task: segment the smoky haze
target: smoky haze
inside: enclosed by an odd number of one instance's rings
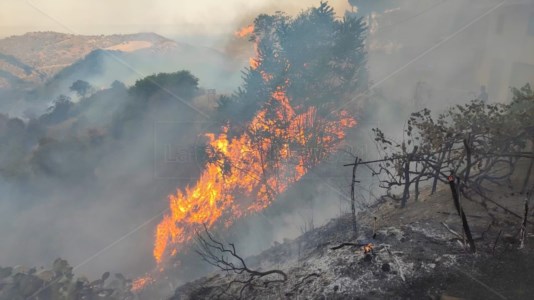
[[[114,61],[106,61],[109,77],[127,81],[128,86],[109,87],[109,82],[99,83],[96,78],[78,78],[106,88],[96,93],[89,111],[74,115],[58,113],[32,127],[29,119],[24,119],[24,142],[13,142],[15,134],[5,137],[5,141],[24,149],[22,158],[18,148],[2,150],[3,176],[0,185],[0,265],[47,265],[58,256],[78,267],[76,273],[98,276],[105,271],[122,272],[133,277],[153,268],[152,249],[154,229],[167,205],[166,195],[196,181],[203,166],[195,147],[200,143],[198,136],[214,125],[201,114],[214,106],[201,77],[193,92],[179,89],[176,93],[190,103],[202,107],[200,113],[161,91],[150,94],[157,103],[149,107],[152,114],[138,124],[132,120],[138,108],[128,106],[134,96],[131,87],[137,78],[124,79],[122,74],[111,66]],[[396,1],[377,1],[380,5],[354,9],[367,19],[370,31],[367,43],[369,76],[372,89],[358,129],[346,142],[346,151],[371,159],[373,146],[369,133],[370,128],[379,127],[392,134],[400,136],[403,122],[412,111],[425,107],[437,110],[476,98],[482,85],[487,86],[490,102],[507,101],[509,86],[519,86],[534,78],[534,43],[527,30],[533,5],[531,1],[465,0],[400,0]],[[147,4],[133,4],[129,1],[57,1],[52,4],[41,1],[31,2],[80,34],[98,34],[152,31],[194,44],[212,47],[231,57],[233,65],[244,66],[254,51],[250,42],[232,35],[238,28],[248,25],[260,13],[272,13],[279,10],[294,14],[311,5],[318,5],[318,1],[246,1],[180,3],[173,1],[156,1],[147,9]],[[308,195],[306,182],[265,211],[236,226],[234,237],[248,256],[286,238],[294,238],[312,225],[317,226],[349,209],[347,200],[350,170],[340,166],[351,161],[351,155],[340,154],[320,167],[331,171],[314,188],[316,193]],[[38,30],[66,31],[62,26],[23,2],[8,0],[0,14],[0,36]],[[234,79],[227,86],[238,86],[241,67],[230,70],[227,77],[208,78],[209,81]],[[352,9],[347,1],[331,1],[339,17]],[[2,123],[4,132],[15,132],[20,124],[6,119]],[[374,201],[374,190],[370,188],[361,195],[369,202]],[[98,141],[99,133],[88,129],[109,128],[102,141]],[[289,203],[288,199],[303,198],[299,208]],[[110,23],[120,13],[122,25]],[[164,113],[171,108],[181,112],[171,116]],[[65,85],[62,92],[76,97]],[[123,134],[118,142],[108,136]],[[516,55],[500,55],[510,51]],[[47,142],[43,137],[55,139]]]
[[[152,31],[168,36],[210,36],[233,33],[242,22],[251,22],[258,13],[272,13],[278,10],[284,11],[290,14],[295,14],[319,2],[311,0],[299,1],[265,0],[256,1],[232,0],[221,2],[208,0],[179,2],[167,0],[159,0],[148,2],[138,1],[134,2],[125,0],[113,1],[96,0],[90,3],[81,0],[69,1],[64,0],[46,1],[39,0],[25,1],[6,0],[3,4],[4,9],[0,13],[0,37],[24,33],[31,31],[56,31],[65,32],[66,28],[80,34],[102,34],[147,32]],[[347,1],[337,0],[329,2],[338,12],[342,12],[349,7]],[[117,19],[118,12],[121,17]]]

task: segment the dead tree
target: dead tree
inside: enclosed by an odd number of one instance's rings
[[[195,251],[205,262],[223,271],[238,275],[226,287],[219,296],[228,293],[232,286],[236,285],[240,285],[239,294],[239,299],[243,298],[243,293],[248,289],[252,289],[260,287],[266,287],[270,285],[282,283],[287,281],[288,277],[286,273],[277,269],[262,271],[250,269],[243,258],[238,254],[233,243],[226,245],[214,238],[204,225],[204,234],[197,233],[197,247]]]

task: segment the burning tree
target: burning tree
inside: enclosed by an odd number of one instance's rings
[[[169,196],[170,212],[164,216],[157,228],[154,255],[156,261],[160,264],[181,250],[185,243],[189,242],[204,223],[209,229],[217,225],[229,226],[234,220],[268,207],[277,197],[336,149],[345,136],[347,130],[357,123],[348,111],[331,112],[336,105],[348,100],[350,95],[367,84],[364,44],[366,28],[361,19],[349,18],[336,21],[332,8],[324,2],[317,6],[292,19],[282,13],[257,16],[253,28],[242,32],[251,32],[250,40],[255,44],[256,55],[244,73],[244,84],[233,96],[220,98],[217,119],[222,120],[220,132],[206,134],[207,144],[207,164],[196,184]]]
[[[333,9],[326,3],[321,3],[318,7],[310,9],[292,19],[281,12],[271,15],[260,15],[255,19],[250,39],[254,44],[256,56],[250,59],[250,65],[243,73],[244,83],[233,96],[223,98],[219,107],[220,119],[229,121],[234,128],[249,122],[270,98],[273,92],[282,87],[285,93],[291,100],[291,104],[298,114],[312,106],[318,109],[321,115],[327,114],[338,104],[354,94],[357,89],[367,87],[366,53],[364,47],[366,28],[361,18],[347,18],[336,20]]]

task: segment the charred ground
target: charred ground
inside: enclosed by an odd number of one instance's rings
[[[346,242],[355,242],[351,229],[351,215],[332,220],[324,226],[308,232],[294,240],[287,241],[246,260],[250,266],[259,270],[280,269],[287,273],[288,280],[281,284],[267,287],[260,285],[243,291],[241,299],[399,299],[448,299],[453,296],[462,299],[528,299],[533,292],[531,271],[534,263],[532,236],[524,249],[518,250],[518,234],[521,220],[496,206],[488,208],[498,220],[492,224],[485,208],[473,202],[463,201],[478,248],[477,254],[469,254],[462,241],[450,231],[461,232],[462,226],[447,186],[442,186],[434,196],[424,196],[422,201],[410,204],[409,209],[399,210],[396,202],[379,203],[369,210],[358,215],[362,229],[361,239],[370,239],[374,246],[372,253],[365,254],[362,248],[349,246],[334,250],[332,248]],[[240,276],[222,272],[205,277],[178,288],[173,299],[239,299],[240,285],[236,284],[224,293],[231,281]],[[520,214],[524,197],[515,189],[501,191],[495,195],[498,203],[504,205]],[[375,216],[377,218],[376,237],[372,239]],[[429,193],[428,189],[422,193]]]

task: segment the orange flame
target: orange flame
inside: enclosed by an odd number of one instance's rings
[[[344,129],[356,125],[355,120],[347,115],[341,115],[337,121],[318,121],[316,109],[312,107],[300,114],[292,108],[283,88],[279,87],[272,95],[269,105],[275,109],[261,109],[241,136],[229,139],[227,127],[219,134],[206,134],[211,151],[209,155],[212,159],[194,187],[186,187],[184,191],[178,190],[168,197],[170,210],[157,227],[153,255],[158,264],[181,249],[183,245],[194,237],[196,231],[202,229],[203,223],[210,229],[218,220],[224,220],[224,225],[229,226],[235,220],[245,215],[260,211],[270,205],[274,198],[305,175],[307,171],[332,151],[336,145],[344,136]],[[319,146],[326,151],[319,153],[309,145]],[[299,149],[298,153],[290,153],[295,149]]]
[[[242,38],[247,36],[253,33],[254,31],[254,25],[249,25],[247,26],[242,28],[233,34],[235,34],[235,36]]]
[[[254,43],[253,46],[255,54],[255,57],[251,57],[249,60],[249,64],[251,68],[251,69],[255,70],[256,69],[260,66],[261,63],[260,60],[256,57],[260,56],[258,54],[258,47],[257,43]]]
[[[146,286],[149,284],[154,282],[154,280],[150,275],[146,275],[137,279],[132,282],[132,288],[131,290],[136,293],[140,291]]]
[[[370,253],[373,249],[374,247],[375,246],[371,243],[368,244],[363,246],[364,254]]]
[[[229,129],[224,127],[219,134],[211,133],[206,134],[208,149],[208,162],[195,185],[186,188],[168,196],[170,212],[165,214],[156,229],[153,255],[160,268],[164,261],[180,252],[184,247],[205,224],[210,229],[217,224],[227,226],[243,216],[260,211],[269,206],[274,199],[291,185],[299,180],[333,150],[345,136],[345,129],[355,126],[356,121],[345,111],[335,114],[337,118],[325,119],[318,116],[317,109],[313,107],[306,109],[292,107],[286,92],[291,83],[286,80],[283,86],[277,87],[263,109],[259,111],[240,136],[228,137]],[[256,41],[254,45],[256,57],[250,59],[250,68],[256,71],[261,65]],[[236,35],[242,37],[252,33],[255,29],[252,24],[238,31]],[[262,80],[269,82],[274,77],[261,69]]]

